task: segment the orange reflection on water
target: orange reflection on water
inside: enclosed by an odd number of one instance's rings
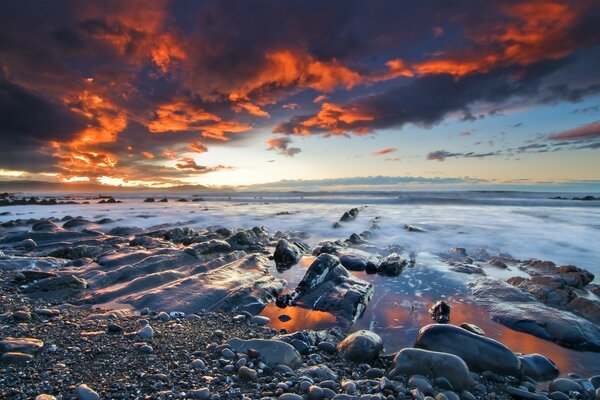
[[[574,351],[560,346],[554,343],[523,332],[516,331],[491,320],[489,314],[476,305],[449,299],[444,299],[451,307],[450,322],[455,325],[459,325],[464,322],[473,323],[485,331],[487,336],[499,341],[515,352],[526,354],[539,353],[551,359],[559,368],[562,374],[587,370],[597,362],[598,353]],[[428,308],[432,306],[437,300],[425,297],[415,298],[410,296],[386,295],[381,304],[396,305],[383,307],[375,311],[383,325],[390,327],[417,328],[433,323],[427,312]],[[394,334],[388,336],[388,340],[393,340]],[[415,304],[415,310],[411,309],[411,304]],[[401,335],[402,329],[396,334]],[[406,339],[402,337],[401,342]]]
[[[270,327],[278,330],[284,328],[289,332],[307,329],[321,329],[333,326],[335,324],[336,320],[335,316],[330,313],[321,311],[311,310],[299,307],[289,307],[282,309],[273,304],[268,304],[261,313],[260,315],[271,318]],[[291,317],[292,319],[286,322],[279,320],[279,315],[285,314]]]

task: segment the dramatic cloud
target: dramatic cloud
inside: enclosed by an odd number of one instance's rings
[[[213,146],[243,146],[262,139],[261,133],[272,131],[280,134],[338,136],[367,135],[384,129],[397,130],[408,124],[426,128],[449,119],[469,121],[487,115],[496,115],[508,102],[531,105],[578,101],[599,93],[600,3],[589,0],[573,2],[554,0],[496,1],[471,3],[334,0],[325,2],[294,0],[284,2],[263,0],[182,2],[164,0],[34,2],[27,0],[2,3],[0,12],[0,170],[10,173],[42,174],[57,180],[84,180],[129,185],[136,181],[156,185],[173,185],[193,172],[208,173],[220,168],[199,166],[183,156],[208,151]],[[573,149],[596,146],[597,126],[593,124],[552,135],[550,140],[572,142]],[[284,136],[268,140],[269,149],[291,157],[301,151]],[[443,160],[454,155],[433,152],[430,159]],[[597,112],[592,106],[578,109],[577,114]]]
[[[267,150],[275,150],[279,154],[288,156],[292,157],[297,154],[301,152],[301,148],[291,147],[290,146],[292,142],[290,138],[285,137],[276,138],[268,139],[266,143],[268,146]]]

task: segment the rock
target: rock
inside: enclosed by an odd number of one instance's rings
[[[378,269],[379,274],[383,275],[392,276],[398,276],[402,271],[407,264],[407,261],[401,257],[396,253],[392,253],[383,259],[381,263],[379,264]]]
[[[46,394],[41,394],[37,396],[36,395],[35,400],[56,400],[56,397],[52,395]]]
[[[34,240],[30,239],[25,239],[16,243],[14,246],[15,249],[20,250],[30,251],[36,248],[37,246],[36,242]]]
[[[147,325],[138,330],[136,334],[139,338],[144,339],[151,339],[154,335],[154,329],[149,325]]]
[[[198,389],[194,389],[189,392],[191,398],[201,400],[208,400],[210,397],[210,390],[207,388],[202,388]]]
[[[554,362],[542,355],[538,354],[531,354],[529,355],[523,355],[518,357],[521,362],[523,375],[531,378],[538,382],[549,381],[559,376],[559,370]]]
[[[505,282],[487,278],[480,278],[471,285],[472,292],[480,305],[490,312],[492,319],[510,328],[531,334],[538,337],[555,342],[562,346],[583,351],[600,351],[600,327],[589,321],[570,312],[548,306],[541,303],[534,297]]]
[[[125,330],[119,325],[110,323],[110,324],[107,325],[107,332],[112,333],[121,333]]]
[[[456,355],[438,352],[412,348],[406,348],[398,352],[394,358],[394,367],[387,376],[392,379],[400,375],[424,375],[433,378],[446,378],[451,384],[453,389],[461,391],[471,388],[474,383],[466,363]]]
[[[416,388],[420,390],[421,392],[425,393],[429,393],[433,391],[433,388],[430,382],[426,377],[419,375],[414,375],[409,378],[408,383],[408,387]]]
[[[153,348],[149,345],[145,344],[139,347],[140,352],[144,353],[145,354],[149,354],[153,352]]]
[[[600,325],[600,301],[590,299],[583,297],[577,297],[568,303],[567,307],[572,310],[576,313],[593,322]]]
[[[477,326],[473,324],[469,323],[461,323],[460,326],[461,328],[465,329],[470,332],[483,336],[486,336],[486,334],[484,330]]]
[[[14,320],[20,322],[26,322],[31,320],[31,314],[27,311],[19,310],[21,311],[17,311],[13,312],[13,316],[12,314]]]
[[[286,365],[293,369],[299,368],[302,364],[302,360],[300,355],[296,349],[291,345],[282,341],[263,339],[258,339],[242,340],[237,338],[233,338],[226,342],[236,352],[246,353],[250,348],[258,351],[267,364],[274,367],[280,364]]]
[[[355,362],[369,362],[375,359],[383,349],[384,344],[380,336],[373,332],[366,330],[360,330],[349,335],[338,344],[337,349],[340,354],[347,360]]]
[[[77,292],[84,291],[87,287],[87,283],[85,280],[69,274],[66,274],[40,280],[33,283],[22,290],[23,293],[39,295],[45,295],[70,296]]]
[[[549,399],[545,396],[540,394],[532,393],[526,390],[521,389],[509,386],[506,389],[507,393],[511,395],[514,399],[521,400],[519,399],[526,400],[546,400]]]
[[[474,334],[459,327],[443,324],[432,324],[421,328],[416,339],[415,347],[433,351],[442,352],[453,354],[464,360],[469,368],[474,371],[490,371],[503,375],[511,375],[517,377],[521,375],[521,362],[514,353],[501,343],[489,338]]]
[[[323,396],[323,391],[320,387],[315,385],[311,385],[308,390],[308,400],[321,400]]]
[[[365,372],[365,376],[369,379],[376,379],[380,378],[384,376],[384,372],[379,368],[370,368]]]
[[[276,266],[278,270],[285,270],[298,263],[302,257],[303,251],[304,253],[304,248],[300,248],[297,244],[291,243],[284,239],[280,239],[277,244],[274,253],[274,259]]]
[[[256,325],[263,326],[268,325],[271,319],[269,317],[263,316],[253,316],[251,320],[251,323],[258,324]]]
[[[0,357],[0,362],[10,364],[23,363],[29,361],[33,359],[33,356],[30,354],[18,352],[5,352],[7,353],[3,353]]]
[[[278,319],[283,322],[287,322],[291,320],[293,318],[286,314],[282,314],[280,315],[279,315]]]
[[[44,279],[57,277],[58,275],[55,273],[47,271],[31,270],[24,270],[16,272],[22,274],[25,278],[26,281],[31,281]]]
[[[77,388],[77,392],[78,400],[98,400],[101,398],[100,397],[95,391],[90,388],[85,384],[80,384]]]
[[[600,375],[594,375],[596,376],[592,376],[589,380],[596,390],[600,388]]]
[[[290,393],[284,393],[278,397],[278,400],[303,400],[303,397],[299,395]]]
[[[359,213],[359,209],[357,208],[352,208],[344,213],[340,219],[341,222],[347,222],[353,220],[357,217]]]
[[[340,263],[347,269],[353,271],[364,271],[369,261],[369,257],[365,255],[353,252],[347,252],[349,253],[344,253],[339,256]]]
[[[436,322],[445,324],[450,322],[450,306],[442,300],[434,304],[428,311],[428,312],[432,319]]]
[[[352,381],[343,381],[342,384],[342,388],[346,393],[351,395],[355,393],[356,391],[356,384]]]
[[[549,396],[551,400],[568,400],[570,399],[568,395],[564,393],[556,391],[549,394],[551,395]]]
[[[191,367],[193,368],[204,369],[206,366],[203,360],[199,359],[194,359],[191,363]]]
[[[334,354],[336,351],[336,347],[333,343],[325,341],[318,343],[318,349],[326,353],[330,354]]]
[[[338,381],[338,375],[328,367],[322,364],[317,365],[311,366],[303,368],[297,370],[297,375],[305,375],[320,381],[329,380]]]
[[[295,290],[293,294],[280,297],[277,302],[277,306],[296,305],[309,309],[329,312],[335,315],[339,323],[352,324],[361,314],[373,295],[373,286],[369,283],[353,276],[340,264],[338,258],[329,254],[321,254],[311,265]]]
[[[171,318],[169,314],[163,311],[162,311],[157,315],[157,319],[164,322],[169,321]]]
[[[44,344],[41,340],[33,338],[10,338],[0,341],[0,353],[10,352],[14,352],[33,353],[41,350]]]
[[[155,202],[155,198],[151,197],[147,198],[143,201],[146,203]]]
[[[573,380],[565,378],[559,378],[552,381],[549,386],[549,391],[552,392],[558,391],[563,393],[568,394],[573,391],[582,392],[583,389],[581,385]]]
[[[238,371],[238,375],[242,381],[250,381],[254,382],[258,380],[258,376],[257,372],[253,369],[249,368],[245,366],[241,366]]]

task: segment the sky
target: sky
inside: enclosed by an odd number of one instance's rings
[[[98,183],[108,185],[166,187],[193,184],[242,187],[275,182],[321,181],[329,185],[343,184],[362,188],[399,186],[434,187],[439,184],[463,187],[478,185],[572,185],[600,187],[600,2],[540,0],[467,2],[463,1],[252,1],[49,1],[2,1],[0,5],[0,180],[31,180]]]

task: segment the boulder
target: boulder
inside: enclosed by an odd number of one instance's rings
[[[396,354],[394,358],[394,365],[388,377],[392,379],[401,374],[410,376],[415,374],[424,375],[432,379],[441,378],[446,378],[450,383],[454,390],[461,391],[470,389],[474,383],[466,363],[459,357],[455,355],[445,353],[413,348],[405,348]]]
[[[415,347],[428,350],[453,354],[463,359],[471,370],[476,372],[489,371],[502,375],[511,375],[517,377],[521,377],[521,362],[513,352],[501,343],[489,338],[478,335],[456,326],[444,324],[431,324],[420,329],[416,340]]]
[[[302,257],[303,253],[305,249],[300,247],[295,243],[291,243],[284,239],[280,239],[277,244],[274,253],[274,259],[276,266],[278,270],[285,270],[298,263]]]
[[[392,253],[384,258],[380,264],[378,270],[379,274],[383,275],[392,276],[398,276],[402,271],[407,264],[406,260],[396,253]]]
[[[347,360],[355,362],[370,362],[376,359],[383,348],[384,344],[380,336],[373,332],[366,330],[360,330],[350,334],[338,344],[337,349],[340,354]]]
[[[294,369],[299,368],[302,364],[302,360],[300,355],[296,349],[290,344],[278,340],[258,339],[243,340],[238,338],[234,338],[227,341],[227,343],[231,348],[235,352],[247,353],[248,349],[253,349],[259,352],[260,356],[264,359],[265,363],[272,367],[282,364]]]
[[[533,379],[538,382],[549,381],[559,376],[559,369],[554,362],[542,355],[538,354],[531,354],[529,355],[522,355],[518,357],[521,362],[522,370],[523,375]]]

